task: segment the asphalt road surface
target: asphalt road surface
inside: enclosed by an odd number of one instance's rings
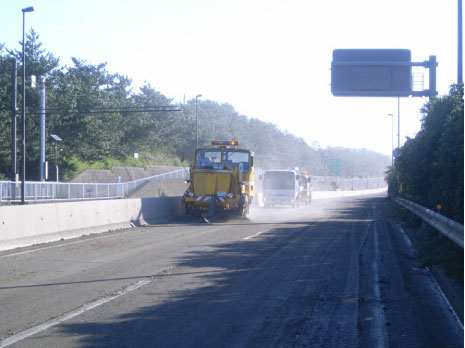
[[[0,347],[328,347],[463,347],[463,326],[454,316],[429,274],[418,267],[408,242],[389,215],[386,199],[383,195],[313,201],[311,205],[298,208],[254,209],[248,218],[224,219],[208,224],[192,218],[181,218],[169,223],[113,232],[0,253]]]

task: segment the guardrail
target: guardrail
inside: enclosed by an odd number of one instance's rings
[[[152,176],[129,182],[121,183],[69,183],[43,182],[25,181],[25,201],[30,202],[71,201],[82,200],[93,200],[102,199],[121,198],[130,194],[142,185],[150,181],[173,179],[183,179],[188,175],[189,169],[183,169],[175,171]],[[0,181],[0,203],[5,202],[13,203],[21,201],[21,182],[4,181]]]
[[[405,199],[401,198],[396,198],[396,202],[416,215],[447,237],[463,249],[464,247],[464,226],[433,211],[415,203]]]

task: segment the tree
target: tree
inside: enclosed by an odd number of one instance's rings
[[[3,130],[0,133],[0,179],[6,179],[7,177],[11,177],[11,127],[12,107],[11,103],[12,87],[12,71],[13,61],[11,57],[7,56],[3,45],[0,44],[0,128]]]
[[[122,110],[130,104],[128,91],[131,81],[127,78],[118,74],[110,74],[106,69],[106,64],[92,65],[88,64],[83,60],[73,59],[74,66],[70,67],[56,75],[49,100],[50,104],[54,105],[55,109],[50,109],[50,117],[49,130],[58,134],[63,138],[64,158],[75,156],[85,161],[96,161],[111,156],[120,157],[124,155],[118,145],[124,133]]]
[[[28,180],[37,179],[39,171],[39,92],[30,87],[30,75],[46,76],[46,102],[47,134],[53,133],[61,136],[59,163],[62,175],[73,170],[74,163],[105,161],[109,158],[122,159],[132,156],[134,152],[140,153],[142,158],[156,159],[160,157],[182,155],[191,161],[196,142],[195,132],[196,128],[195,98],[180,106],[181,112],[157,112],[154,107],[171,105],[172,101],[147,83],[134,94],[131,89],[131,80],[122,74],[108,72],[106,63],[92,65],[81,59],[72,58],[72,66],[59,67],[59,59],[44,50],[36,32],[31,28],[25,44],[26,48],[27,156]],[[199,145],[209,145],[211,140],[238,140],[241,147],[254,150],[256,166],[263,169],[276,168],[306,168],[311,175],[323,175],[327,159],[332,155],[344,160],[342,175],[380,175],[389,161],[387,157],[364,150],[332,149],[316,149],[308,145],[304,140],[278,128],[275,124],[241,115],[229,104],[222,104],[208,100],[201,100],[197,102],[199,123]],[[11,164],[10,148],[11,136],[11,58],[16,57],[21,64],[21,51],[8,50],[0,45],[0,120],[3,131],[0,135],[0,177],[9,177]],[[53,142],[48,141],[48,158],[53,154]],[[21,105],[21,94],[17,105]]]
[[[39,107],[39,95],[38,90],[34,90],[31,84],[31,74],[37,77],[50,75],[59,66],[59,59],[42,49],[42,43],[39,42],[39,36],[32,28],[26,36],[25,45],[26,77],[26,111],[26,169],[27,180],[38,179],[39,175],[39,166],[40,118],[38,117]],[[22,71],[22,49],[20,50],[6,50],[10,56],[5,59],[11,62],[13,57],[19,62],[18,71]],[[10,86],[9,93],[10,102],[1,105],[9,105],[11,110],[11,82],[7,82],[7,86]],[[22,86],[22,75],[18,73],[18,86]],[[22,95],[18,92],[18,106],[22,105]],[[11,75],[11,63],[9,63],[10,77]],[[18,121],[18,129],[23,126]],[[6,144],[2,141],[3,146]],[[18,43],[22,46],[22,42]]]
[[[414,139],[409,139],[401,149],[400,153],[395,162],[395,168],[389,172],[390,186],[395,187],[395,190],[390,188],[390,193],[397,194],[434,210],[439,203],[443,207],[441,213],[457,221],[463,222],[463,205],[464,183],[463,160],[464,156],[463,147],[464,142],[463,105],[463,85],[452,85],[448,95],[436,99],[426,105],[422,110],[424,114],[421,130]]]

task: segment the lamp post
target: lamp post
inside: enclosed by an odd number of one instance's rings
[[[198,114],[197,110],[198,98],[203,97],[201,96],[203,95],[199,94],[197,95],[196,96],[196,102],[195,106],[196,105],[195,109],[196,119],[196,148],[198,148]]]
[[[57,142],[62,140],[59,136],[54,134],[50,134],[50,135],[55,141],[55,162],[56,178],[56,182],[59,182],[59,171],[57,161]]]
[[[22,73],[22,175],[21,198],[21,203],[25,205],[25,187],[26,165],[26,142],[25,137],[26,137],[25,114],[26,101],[25,94],[25,68],[26,64],[25,59],[25,13],[34,11],[34,7],[28,7],[21,10],[23,14],[22,41],[22,62],[23,66]]]
[[[400,151],[400,97],[398,97],[398,126],[398,148]]]
[[[457,80],[458,84],[464,83],[463,82],[463,39],[462,26],[463,28],[462,21],[462,0],[458,0],[458,70],[458,75]]]
[[[12,104],[12,147],[11,151],[12,155],[12,174],[11,181],[18,182],[17,167],[17,111],[18,113],[17,106],[17,62],[16,58],[13,58],[12,83],[13,88],[12,99],[11,106]],[[13,199],[15,199],[16,191],[17,190],[13,190]]]
[[[46,134],[45,127],[46,120],[45,109],[45,77],[41,75],[40,80],[41,84],[40,85],[40,160],[39,164],[40,172],[40,181],[45,181],[45,143],[46,143],[45,138]]]
[[[390,116],[392,120],[392,124],[391,141],[391,163],[393,166],[393,157],[394,135],[394,115],[391,113],[389,113],[388,116]]]

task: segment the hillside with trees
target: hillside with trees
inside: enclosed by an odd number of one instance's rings
[[[182,160],[191,161],[196,140],[195,129],[195,99],[179,105],[149,84],[145,84],[137,92],[133,91],[130,78],[122,74],[109,72],[105,63],[96,65],[88,64],[84,59],[72,58],[72,66],[60,66],[59,59],[43,48],[37,33],[31,29],[26,40],[26,142],[27,180],[37,180],[39,176],[39,90],[31,88],[30,76],[46,76],[46,133],[59,135],[63,140],[60,144],[59,165],[64,178],[69,179],[83,166],[98,162],[109,163],[114,160],[126,162],[132,159],[131,165],[160,164],[180,165]],[[328,160],[336,158],[342,161],[342,176],[354,177],[383,176],[392,159],[387,156],[363,149],[332,148],[322,149],[309,146],[304,140],[282,130],[274,124],[239,114],[232,105],[219,103],[209,100],[200,100],[198,104],[199,128],[199,145],[208,145],[212,139],[237,139],[241,146],[255,151],[256,165],[262,169],[304,167],[313,175],[323,175],[328,173]],[[0,122],[3,130],[0,134],[0,179],[11,179],[11,160],[12,58],[17,58],[18,71],[22,71],[21,51],[9,49],[0,44]],[[46,154],[47,159],[53,158],[54,144],[48,136]],[[21,117],[17,117],[18,123],[18,163],[20,163],[20,143]],[[21,104],[21,74],[18,74],[18,108]],[[134,152],[139,154],[139,160],[133,161]]]

